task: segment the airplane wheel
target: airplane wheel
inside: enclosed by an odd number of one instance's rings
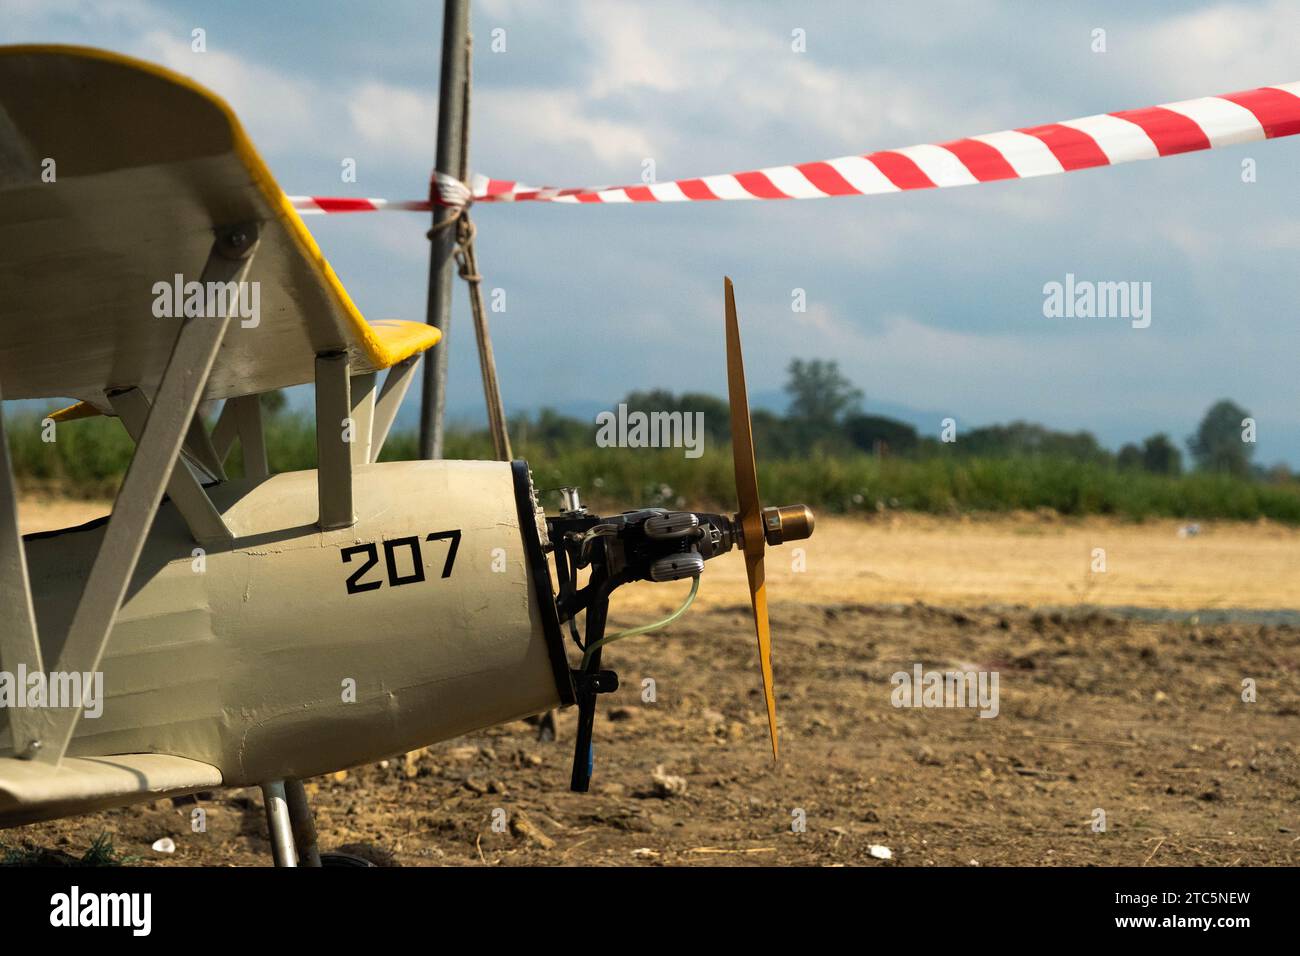
[[[350,867],[375,868],[377,864],[356,854],[337,852],[321,853],[321,867]]]

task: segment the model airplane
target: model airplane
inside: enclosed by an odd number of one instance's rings
[[[81,402],[54,415],[59,422],[101,413],[118,416],[137,444],[110,517],[78,527],[20,537],[13,474],[0,429],[0,664],[6,672],[40,676],[47,691],[73,676],[102,677],[103,696],[92,709],[87,686],[69,706],[0,706],[0,828],[221,787],[262,787],[276,864],[321,863],[302,781],[566,704],[580,708],[572,788],[587,789],[596,698],[618,684],[601,663],[609,596],[627,581],[697,579],[707,560],[737,548],[746,559],[774,757],[777,743],[763,560],[764,546],[811,535],[813,517],[806,507],[763,508],[759,500],[733,290],[725,285],[727,365],[739,509],[737,515],[646,509],[604,518],[590,513],[572,491],[558,517],[543,514],[525,462],[377,461],[420,356],[440,335],[422,322],[365,322],[226,105],[202,87],[161,68],[110,53],[71,47],[6,47],[0,53],[0,268],[7,278],[0,314],[0,391],[7,400],[71,396]],[[269,474],[258,395],[305,382],[315,382],[318,470]],[[246,474],[228,477],[224,464],[237,440]],[[225,402],[210,432],[198,410],[219,399]]]

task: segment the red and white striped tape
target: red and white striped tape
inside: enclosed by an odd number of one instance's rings
[[[382,211],[388,210],[407,211],[429,211],[432,207],[431,201],[392,201],[380,198],[286,196],[291,205],[303,215],[334,213]]]
[[[927,144],[809,163],[634,186],[565,188],[527,186],[522,183],[474,176],[469,187],[442,173],[435,173],[433,190],[442,206],[462,207],[469,202],[520,202],[607,203],[820,198],[843,195],[865,195],[1038,176],[1213,148],[1300,133],[1300,81],[1250,90],[994,133],[937,144]],[[288,197],[304,214],[402,209],[429,210],[432,203],[317,197]]]

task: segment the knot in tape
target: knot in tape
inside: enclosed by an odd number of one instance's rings
[[[473,196],[469,186],[453,176],[434,170],[431,182],[431,201],[439,205],[455,209],[464,209],[472,202]]]

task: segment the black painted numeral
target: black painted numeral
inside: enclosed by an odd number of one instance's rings
[[[421,541],[417,535],[383,541],[388,583],[391,588],[426,581],[421,548]],[[348,595],[377,590],[383,586],[383,580],[362,582],[360,579],[379,563],[377,543],[368,543],[341,549],[342,563],[351,564],[355,555],[366,554],[366,562],[346,579],[346,587]],[[449,578],[452,573],[462,534],[460,529],[429,533],[425,541],[450,541],[448,551],[441,574],[441,578]],[[413,570],[404,576],[398,571],[397,551],[401,547],[409,550]]]
[[[375,543],[371,543],[342,549],[342,559],[344,563],[351,563],[353,556],[362,553],[367,554],[368,559],[363,566],[356,571],[346,581],[347,593],[352,594],[360,593],[377,589],[382,586],[382,581],[359,583],[359,579],[378,563],[377,549]]]
[[[461,538],[461,529],[447,531],[431,533],[426,537],[426,541],[432,541],[450,539],[450,545],[441,576],[448,579],[451,575]]]
[[[385,555],[389,584],[394,587],[412,583],[416,583],[426,580],[421,553],[419,540],[417,536],[411,536],[402,538],[388,540],[384,542]],[[409,549],[413,566],[413,570],[411,574],[404,577],[400,576],[397,569],[395,554],[395,549],[403,546]]]

